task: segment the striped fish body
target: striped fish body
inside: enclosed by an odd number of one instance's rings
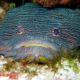
[[[76,9],[77,10],[73,10],[65,8],[58,8],[50,10],[43,8],[35,4],[29,3],[26,4],[22,6],[9,11],[8,12],[3,22],[0,26],[0,54],[2,55],[15,57],[13,58],[18,59],[24,58],[30,56],[32,56],[34,59],[39,57],[40,56],[44,57],[48,59],[52,59],[57,55],[59,55],[62,49],[67,50],[67,51],[77,47],[80,46],[80,10]]]

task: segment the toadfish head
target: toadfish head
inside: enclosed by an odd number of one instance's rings
[[[60,8],[55,9],[51,10],[48,10],[37,5],[28,3],[23,6],[14,9],[9,11],[6,16],[3,23],[0,26],[0,42],[2,41],[6,43],[4,49],[1,45],[0,52],[0,54],[4,54],[6,56],[12,56],[16,59],[20,59],[26,57],[31,56],[34,58],[32,59],[40,58],[38,57],[42,56],[48,59],[52,59],[61,54],[64,50],[68,51],[79,46],[80,46],[80,14],[80,10],[75,10]],[[7,47],[8,45],[9,47]],[[10,49],[8,48],[10,47]]]

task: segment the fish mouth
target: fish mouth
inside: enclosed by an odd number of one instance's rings
[[[26,55],[26,57],[31,57],[32,55],[33,59],[34,60],[42,59],[44,57],[46,59],[53,59],[53,57],[57,55],[56,52],[56,48],[52,45],[46,42],[38,41],[34,40],[34,42],[32,39],[31,41],[27,41],[23,42],[20,43],[15,46],[15,50],[17,51],[19,59],[20,58],[22,57],[23,59]],[[18,53],[18,51],[19,51],[19,52]]]
[[[50,49],[50,48],[54,50],[56,50],[55,46],[54,48],[53,46],[54,45],[52,45],[47,42],[43,42],[34,40],[35,41],[25,41],[20,43],[15,46],[15,48],[26,47],[41,47]]]

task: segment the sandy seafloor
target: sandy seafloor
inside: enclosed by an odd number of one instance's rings
[[[71,64],[69,64],[68,60],[62,60],[62,68],[61,66],[57,65],[55,65],[60,67],[57,68],[59,68],[57,72],[54,72],[54,70],[52,68],[45,64],[45,65],[30,64],[29,66],[27,63],[26,70],[28,71],[24,72],[26,71],[20,72],[18,71],[22,68],[24,68],[20,66],[18,62],[18,66],[17,69],[13,70],[12,68],[8,71],[4,70],[4,64],[8,63],[9,66],[8,60],[2,56],[0,58],[0,80],[80,80],[80,63],[78,62],[76,61],[78,60],[73,60]],[[74,66],[72,65],[77,65],[77,67],[75,66],[75,68],[71,66]],[[11,78],[11,73],[13,73],[12,77]],[[12,64],[15,65],[17,64]]]

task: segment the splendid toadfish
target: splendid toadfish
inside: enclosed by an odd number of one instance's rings
[[[73,9],[61,8],[57,8],[49,10],[45,8],[43,8],[37,5],[37,4],[28,3],[22,6],[9,11],[8,12],[4,19],[3,23],[0,26],[0,55],[8,56],[12,56],[15,59],[20,59],[31,56],[35,59],[40,57],[40,56],[44,57],[48,59],[52,59],[56,57],[58,55],[63,51],[66,50],[66,51],[71,50],[80,46],[80,11],[79,9],[71,10]]]

